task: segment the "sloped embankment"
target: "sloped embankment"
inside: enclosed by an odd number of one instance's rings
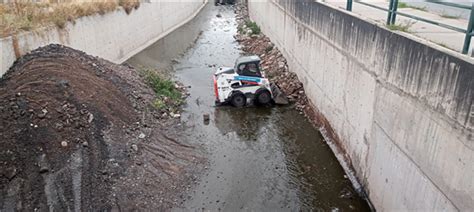
[[[109,62],[60,45],[50,45],[31,52],[18,60],[0,82],[0,210],[16,209],[21,210],[84,210],[166,208],[176,204],[176,199],[192,177],[191,172],[194,165],[200,161],[190,146],[181,143],[162,133],[162,129],[171,125],[173,121],[162,119],[160,112],[155,110],[150,104],[155,98],[155,93],[143,83],[141,77],[133,68]]]

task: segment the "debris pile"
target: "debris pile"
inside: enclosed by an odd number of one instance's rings
[[[296,109],[302,112],[307,108],[308,102],[303,86],[295,73],[289,71],[286,59],[284,57],[277,47],[263,33],[255,34],[247,26],[249,22],[248,9],[246,3],[240,3],[235,7],[236,19],[238,23],[238,33],[234,38],[242,45],[242,49],[245,53],[257,55],[262,59],[261,65],[267,77],[280,88],[283,93],[286,94],[290,102],[294,102]]]
[[[203,162],[191,146],[182,143],[172,138],[171,125],[176,124],[177,120],[162,118],[162,113],[151,104],[156,98],[154,91],[146,85],[145,80],[131,67],[115,64],[60,45],[50,45],[38,49],[18,59],[0,82],[0,193],[0,206],[6,210],[32,211],[37,210],[144,210],[154,208],[164,209],[178,205],[179,194],[195,179],[192,173]]]

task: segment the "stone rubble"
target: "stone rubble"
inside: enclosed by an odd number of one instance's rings
[[[289,70],[287,62],[285,58],[278,48],[271,42],[271,40],[262,33],[255,35],[250,35],[251,30],[244,24],[249,21],[248,9],[246,4],[240,3],[235,8],[236,18],[238,25],[238,34],[233,37],[242,45],[242,50],[247,54],[251,54],[258,55],[262,60],[261,65],[265,75],[271,82],[275,83],[288,98],[290,103],[294,103],[296,109],[302,113],[307,108],[308,102],[302,83],[298,79],[297,75]]]

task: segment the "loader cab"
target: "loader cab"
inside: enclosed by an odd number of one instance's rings
[[[260,58],[257,56],[246,56],[238,59],[237,59],[235,68],[234,69],[238,75],[242,76],[257,77],[261,78],[262,76],[262,71],[260,65]]]

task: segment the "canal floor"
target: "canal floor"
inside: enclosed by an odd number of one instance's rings
[[[290,106],[284,107],[257,107],[235,108],[227,106],[215,107],[212,79],[212,75],[218,66],[233,66],[234,60],[242,54],[238,44],[233,37],[237,30],[233,6],[218,6],[208,5],[195,20],[140,53],[127,62],[132,65],[159,68],[174,56],[171,52],[186,52],[172,66],[176,78],[189,88],[189,96],[181,117],[183,128],[180,139],[201,147],[207,155],[208,165],[197,183],[184,198],[186,199],[181,207],[173,209],[177,211],[194,211],[199,210],[222,211],[298,211],[302,210],[369,211],[366,201],[358,195],[333,153],[317,129],[303,116]],[[203,122],[203,114],[210,114],[210,123]],[[184,46],[193,41],[192,46],[186,50]]]

